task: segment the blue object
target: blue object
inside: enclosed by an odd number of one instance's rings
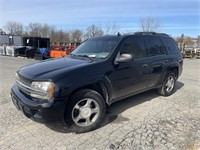
[[[49,56],[50,54],[49,50],[46,48],[39,48],[40,53],[44,56],[45,54],[45,56]]]

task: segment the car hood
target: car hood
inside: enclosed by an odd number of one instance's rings
[[[26,66],[23,67],[17,72],[21,75],[29,79],[34,80],[50,80],[54,78],[58,75],[63,73],[64,72],[70,72],[68,71],[73,70],[76,68],[80,68],[83,66],[85,66],[90,64],[94,61],[89,61],[84,59],[82,60],[78,59],[74,59],[70,57],[62,57],[64,58],[46,60],[46,61],[39,62]]]

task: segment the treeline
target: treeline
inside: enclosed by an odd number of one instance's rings
[[[182,49],[182,52],[185,48],[185,47],[189,46],[187,47],[192,47],[200,45],[200,43],[199,39],[195,40],[194,39],[194,38],[187,36],[186,36],[183,34],[179,37],[174,38],[178,45],[181,51]]]
[[[80,43],[86,39],[97,36],[101,36],[107,34],[115,34],[120,31],[119,30],[119,26],[114,22],[108,21],[102,25],[102,23],[97,24],[93,24],[82,30],[78,29],[67,30],[61,29],[57,29],[55,26],[47,24],[35,23],[30,23],[26,26],[21,23],[19,23],[14,21],[10,21],[6,23],[6,24],[2,33],[10,34],[15,35],[25,36],[42,37],[46,37],[51,39],[51,43],[57,42],[62,43],[72,43],[72,42],[76,43]],[[140,29],[140,31],[151,32],[160,32],[161,30],[161,24],[159,18],[153,17],[141,17],[138,26]],[[173,38],[177,41],[178,45],[191,45],[195,44],[194,40],[190,37],[183,34],[181,36]]]
[[[26,26],[21,23],[16,22],[12,21],[8,21],[4,27],[4,33],[8,34],[24,36],[43,37],[50,38],[52,43],[53,42],[68,43],[75,42],[80,43],[85,39],[97,36],[101,36],[105,34],[114,34],[118,32],[119,28],[114,22],[108,22],[102,27],[101,25],[97,25],[93,24],[85,29],[86,30],[74,29],[71,30],[57,29],[55,26],[46,24],[36,23],[28,23],[30,24]]]

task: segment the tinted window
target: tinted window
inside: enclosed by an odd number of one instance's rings
[[[162,39],[164,42],[169,53],[179,53],[179,51],[178,47],[176,43],[172,38],[166,37],[162,37]]]
[[[150,56],[162,55],[166,53],[165,47],[161,42],[159,38],[154,36],[146,36],[147,43]]]
[[[136,59],[145,57],[145,47],[143,37],[137,36],[133,36],[135,37],[132,37],[125,41],[125,42],[121,48],[120,53],[121,54],[127,53],[130,54],[134,54],[135,58]]]

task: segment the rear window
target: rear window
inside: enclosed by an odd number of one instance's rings
[[[151,56],[163,55],[166,54],[166,50],[165,47],[158,37],[154,36],[146,36],[147,45],[148,47],[150,57]]]
[[[163,42],[164,42],[169,53],[175,54],[173,53],[179,53],[179,49],[176,43],[172,38],[166,37],[162,37]]]

